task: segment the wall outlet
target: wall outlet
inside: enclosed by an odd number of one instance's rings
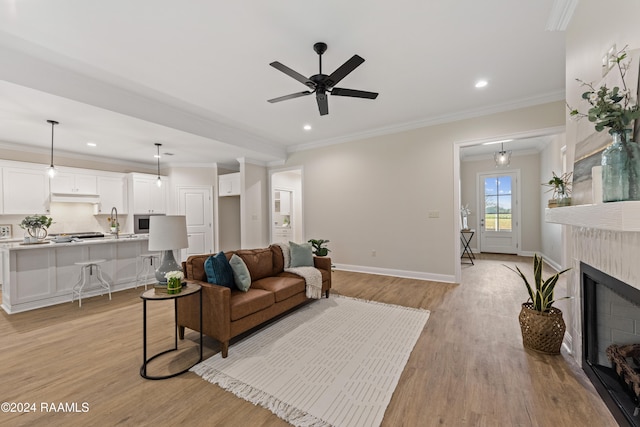
[[[428,213],[428,217],[431,218],[439,218],[439,211],[429,211]]]
[[[12,237],[11,229],[11,225],[0,225],[0,239],[7,239]]]
[[[372,257],[376,257],[376,253],[377,254],[375,249],[373,250],[371,250],[371,255]]]

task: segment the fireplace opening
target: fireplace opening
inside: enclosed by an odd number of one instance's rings
[[[583,337],[583,369],[619,424],[640,427],[640,400],[633,388],[633,380],[629,386],[630,376],[626,376],[627,382],[617,373],[616,364],[611,362],[607,354],[609,348],[609,354],[619,352],[618,346],[636,345],[640,355],[640,290],[586,264],[580,263],[581,284],[583,293],[582,327]],[[640,378],[640,358],[622,357],[618,356],[617,360],[626,362],[625,369]],[[637,384],[636,390],[640,391],[640,384]],[[621,347],[627,349],[636,347]]]

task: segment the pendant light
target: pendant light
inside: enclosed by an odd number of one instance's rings
[[[500,151],[495,153],[494,157],[496,168],[501,167],[509,167],[510,165],[510,161],[512,152],[511,150],[507,151],[504,150],[504,145],[505,144],[501,143],[501,149]]]
[[[161,145],[163,145],[159,143],[155,143],[155,144],[157,148],[157,153],[155,157],[157,158],[157,179],[156,183],[158,187],[161,187],[162,185],[162,181],[160,175],[160,156],[159,151]]]
[[[50,165],[47,169],[47,172],[50,178],[54,178],[57,172],[54,166],[53,161],[53,155],[54,133],[54,126],[58,124],[59,124],[59,122],[52,120],[47,120],[47,122],[51,124],[51,150]]]

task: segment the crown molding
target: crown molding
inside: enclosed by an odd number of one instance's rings
[[[546,31],[565,31],[572,18],[578,3],[578,0],[555,0],[545,28]]]
[[[354,133],[340,137],[316,141],[290,146],[286,149],[288,153],[303,151],[380,136],[403,132],[436,125],[454,122],[462,120],[480,117],[533,106],[564,100],[566,91],[562,90],[516,101],[503,103],[483,108],[473,109],[445,115],[437,116],[410,122]]]

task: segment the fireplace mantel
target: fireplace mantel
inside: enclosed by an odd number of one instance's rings
[[[550,208],[545,209],[545,222],[597,229],[627,232],[640,232],[640,201],[626,201],[624,202],[617,202]]]

